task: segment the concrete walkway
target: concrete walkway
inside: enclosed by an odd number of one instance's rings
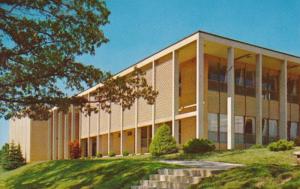
[[[161,160],[160,162],[171,164],[181,165],[189,167],[201,168],[205,169],[216,170],[226,170],[237,167],[243,166],[245,165],[239,164],[227,163],[221,162],[217,162],[198,160],[192,160],[188,161],[180,160]]]

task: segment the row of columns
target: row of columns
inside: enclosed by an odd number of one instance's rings
[[[205,109],[204,88],[205,84],[204,80],[204,39],[199,35],[196,41],[196,138],[204,138],[205,134],[204,130],[205,126],[204,116]],[[235,118],[235,87],[234,64],[234,47],[229,47],[227,51],[227,134],[227,149],[234,149],[235,143],[235,122],[234,124]],[[176,120],[176,115],[178,114],[179,98],[179,70],[178,53],[174,50],[172,53],[172,130],[172,136],[178,141],[179,131],[178,120]],[[256,144],[262,144],[262,67],[263,61],[262,54],[258,54],[256,57]],[[286,128],[287,122],[287,59],[281,64],[280,73],[280,138],[285,139],[287,138],[287,132]],[[50,125],[52,124],[52,159],[58,158],[62,158],[62,126],[62,113],[59,113],[54,109],[52,119],[48,121],[50,132]],[[68,143],[65,141],[69,141],[68,130],[68,124],[71,124],[71,140],[72,142],[75,138],[75,110],[72,105],[71,112],[71,123],[69,123],[69,119],[66,116],[64,124],[65,128],[64,147],[65,151],[68,152]],[[138,126],[138,101],[136,100],[134,104],[135,108],[135,145],[135,153],[137,153],[141,142]],[[121,108],[121,118],[120,122],[121,126],[120,135],[120,151],[122,155],[124,147],[123,122],[123,111]],[[108,126],[108,152],[111,152],[111,132],[110,128],[111,122],[111,117],[109,113]],[[155,103],[152,106],[152,137],[154,137],[155,129]],[[156,74],[155,69],[155,62],[153,59],[152,66],[152,85],[155,90],[155,78]],[[90,133],[87,141],[88,145],[88,155],[91,155],[91,146],[92,148]],[[100,113],[99,111],[97,127],[97,132],[100,133]],[[97,139],[97,153],[99,152],[100,146],[100,137],[98,134]],[[68,157],[68,153],[65,153],[64,157]],[[90,130],[90,117],[89,119],[89,132]],[[57,145],[57,139],[59,139],[59,145]],[[49,158],[50,158],[51,154],[49,152]],[[50,144],[49,146],[49,151],[50,152]],[[57,146],[58,148],[58,155],[57,152]],[[49,139],[51,136],[49,133]]]

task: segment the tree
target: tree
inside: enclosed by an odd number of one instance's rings
[[[80,158],[81,154],[81,150],[80,145],[78,140],[73,141],[75,142],[70,142],[69,146],[70,150],[69,152],[70,154],[70,158],[72,159],[76,159]]]
[[[24,158],[23,157],[21,150],[20,145],[16,145],[13,143],[12,143],[8,145],[5,145],[3,149],[4,153],[2,157],[2,159],[1,163],[3,168],[9,170],[15,169],[25,164],[26,163]]]
[[[95,49],[108,41],[103,31],[103,27],[109,23],[109,18],[110,12],[107,8],[104,0],[83,0],[79,1],[73,0],[5,0],[0,2],[0,116],[6,118],[28,116],[35,119],[46,119],[49,115],[49,108],[58,107],[65,112],[70,104],[83,107],[89,112],[98,110],[91,108],[90,103],[99,103],[99,107],[109,112],[111,103],[123,104],[126,109],[133,104],[132,98],[145,98],[150,105],[158,93],[144,82],[142,70],[136,69],[132,76],[120,77],[112,77],[111,74],[102,71],[90,65],[88,66],[76,61],[74,57],[86,54],[95,55]],[[90,87],[101,81],[105,89],[110,89],[106,92],[102,89],[98,89],[95,100],[91,102],[87,99],[83,97],[69,97],[65,91],[66,89],[76,92],[84,90],[86,87]],[[123,93],[116,91],[120,89]],[[104,91],[104,94],[98,94]],[[139,95],[144,92],[144,95]]]
[[[152,142],[151,141],[150,147],[149,149],[151,154],[155,156],[159,156],[165,154],[174,153],[178,151],[175,139],[171,136],[171,132],[169,126],[165,124],[164,124],[158,128],[156,132]]]

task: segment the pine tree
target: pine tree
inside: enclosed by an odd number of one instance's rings
[[[165,124],[164,124],[158,128],[153,140],[150,145],[150,153],[155,156],[159,156],[165,154],[174,153],[178,151],[175,139],[171,136],[171,132],[169,126]]]
[[[2,167],[5,169],[10,170],[15,169],[25,164],[25,159],[24,159],[22,154],[20,145],[15,145],[13,142],[10,144],[5,145],[5,147],[2,158]]]

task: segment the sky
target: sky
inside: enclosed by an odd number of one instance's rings
[[[104,27],[104,32],[110,41],[97,49],[95,56],[86,55],[77,58],[85,64],[91,64],[106,71],[110,71],[114,73],[118,72],[169,45],[199,30],[213,33],[257,45],[300,56],[300,0],[242,0],[139,0],[111,0],[106,2],[111,13],[110,18],[110,24]],[[8,140],[8,121],[0,120],[0,147]]]

